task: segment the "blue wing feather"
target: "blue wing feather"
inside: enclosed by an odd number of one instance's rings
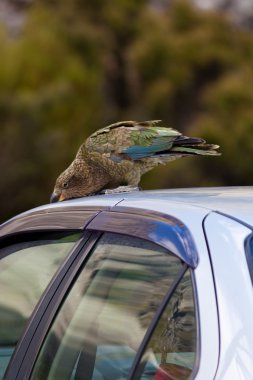
[[[146,157],[152,156],[157,153],[162,151],[169,150],[173,145],[173,141],[170,136],[170,138],[163,136],[158,136],[153,140],[151,144],[147,146],[143,146],[137,145],[131,146],[124,150],[122,153],[128,155],[131,159],[136,160]]]

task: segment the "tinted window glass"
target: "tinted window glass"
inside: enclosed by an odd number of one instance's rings
[[[180,282],[161,317],[151,338],[146,351],[142,358],[138,371],[139,374],[134,379],[149,380],[183,380],[188,379],[192,371],[195,362],[196,346],[196,323],[193,291],[191,281],[190,271],[188,270]]]
[[[15,237],[18,243],[6,246],[0,250],[0,281],[0,379],[2,378],[13,351],[24,329],[26,323],[40,297],[57,269],[80,236],[80,234],[62,234],[44,234],[37,236],[35,240],[28,240],[24,241],[24,238]]]
[[[57,379],[86,380],[118,380],[126,379],[137,351],[156,310],[182,265],[180,260],[162,248],[137,238],[128,237],[108,233],[104,235],[95,248],[89,260],[73,286],[50,330],[38,359],[32,376],[33,380]]]

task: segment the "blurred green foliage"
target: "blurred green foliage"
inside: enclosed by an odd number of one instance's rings
[[[5,219],[19,212],[48,201],[57,176],[72,160],[79,146],[91,132],[109,123],[121,120],[163,119],[164,123],[190,135],[196,135],[221,145],[222,156],[218,158],[192,158],[180,160],[165,167],[158,168],[146,175],[142,182],[143,188],[150,188],[213,185],[252,185],[253,119],[253,36],[251,32],[236,28],[220,14],[197,10],[185,0],[175,0],[165,11],[151,6],[149,1],[121,0],[116,2],[107,0],[71,0],[48,0],[35,2],[27,11],[25,24],[19,35],[12,37],[2,24],[0,31],[0,127],[1,153],[0,168],[2,175],[0,187],[1,219]]]

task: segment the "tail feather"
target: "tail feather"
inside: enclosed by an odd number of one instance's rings
[[[170,152],[172,152],[170,153],[176,152],[184,154],[193,155],[212,155],[217,156],[221,154],[215,150],[219,148],[219,146],[218,145],[206,144],[206,145],[191,147],[187,147],[183,146],[179,147],[173,147]]]
[[[189,155],[220,155],[220,153],[216,151],[219,147],[218,145],[214,144],[207,144],[205,140],[200,138],[190,137],[184,136],[180,136],[175,139],[175,140],[172,147],[168,152],[168,154],[175,153],[179,153]]]
[[[184,157],[197,155],[206,156],[218,156],[222,153],[216,152],[220,145],[212,144],[208,144],[204,139],[200,138],[178,135],[174,137],[173,135],[174,139],[166,139],[166,136],[159,137],[158,141],[153,142],[152,147],[152,154],[146,155],[139,158],[143,163],[141,169],[143,174],[156,166],[160,164],[164,165],[170,162],[178,159]]]
[[[144,158],[146,162],[152,163],[154,165],[161,164],[165,164],[169,162],[183,157],[190,156],[198,155],[205,156],[218,156],[222,154],[216,151],[220,145],[212,144],[207,144],[204,139],[198,138],[194,138],[183,136],[179,136],[173,141],[173,145],[168,149],[162,149],[158,150],[148,157]],[[163,147],[160,143],[159,148]],[[164,144],[165,146],[168,144]]]
[[[207,142],[205,140],[201,138],[192,137],[182,136],[178,136],[173,143],[173,146],[191,145],[195,145],[204,144]]]

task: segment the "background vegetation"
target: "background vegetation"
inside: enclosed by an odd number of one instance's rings
[[[191,186],[242,185],[252,185],[253,119],[253,36],[252,31],[236,26],[221,13],[199,10],[186,0],[174,0],[160,8],[148,0],[92,0],[45,0],[33,2],[25,11],[25,19],[18,32],[12,33],[4,24],[0,25],[0,134],[1,148],[0,171],[2,175],[0,186],[1,220],[34,206],[48,202],[56,177],[72,160],[79,146],[90,133],[106,124],[120,120],[162,119],[165,125],[172,126],[186,134],[200,136],[221,145],[222,156],[218,158],[193,158],[180,160],[168,166],[157,169],[144,177],[142,184],[144,189],[153,188]]]

